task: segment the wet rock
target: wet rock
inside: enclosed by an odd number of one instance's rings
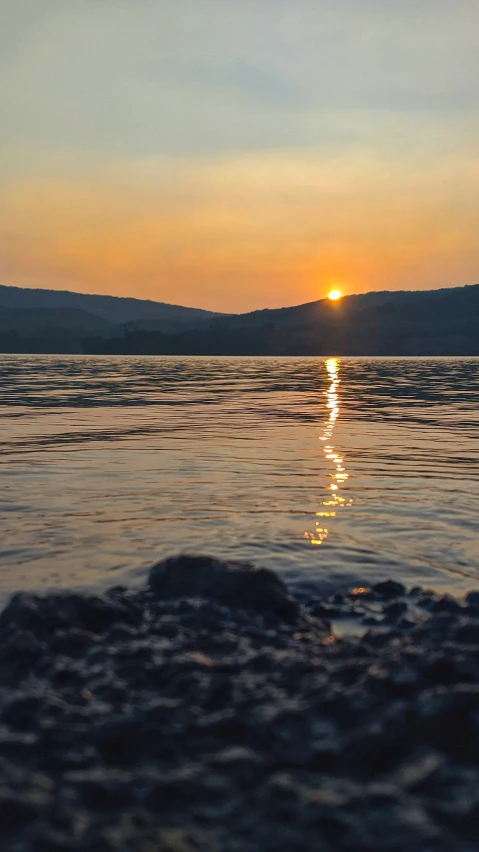
[[[453,634],[456,641],[467,644],[475,645],[479,644],[479,619],[471,619],[461,618],[453,627]]]
[[[418,597],[416,602],[418,607],[427,610],[432,611],[436,602],[439,600],[439,597],[432,592],[428,591],[423,591]]]
[[[30,630],[18,629],[15,626],[0,646],[0,665],[7,667],[13,672],[20,674],[25,671],[42,657],[43,653],[43,645],[35,635]]]
[[[479,612],[479,591],[472,591],[466,595],[465,602],[467,606]]]
[[[378,595],[385,598],[395,598],[406,594],[406,588],[400,583],[390,580],[386,580],[373,585],[373,591]]]
[[[72,792],[78,799],[82,806],[94,810],[103,810],[120,809],[132,802],[135,798],[135,791],[130,774],[124,772],[107,770],[102,768],[81,772],[70,772],[65,775],[65,785],[71,785]]]
[[[443,651],[430,651],[425,654],[421,666],[423,675],[430,683],[437,684],[450,684],[458,682],[462,679],[459,672],[456,659],[449,654]]]
[[[54,635],[50,644],[51,651],[67,655],[72,654],[83,653],[96,641],[94,634],[86,630],[74,629],[68,630],[58,630]]]
[[[463,609],[459,602],[450,596],[446,595],[436,600],[433,601],[431,608],[431,612],[443,612],[460,613]]]
[[[341,612],[340,607],[321,601],[319,601],[314,603],[311,607],[308,607],[309,612],[314,616],[328,620],[336,617],[340,616]]]
[[[243,788],[256,783],[259,776],[265,772],[264,761],[257,752],[252,749],[240,745],[227,747],[212,755],[211,760],[212,764],[216,770],[218,772],[234,778],[236,782]]]
[[[16,794],[9,790],[4,788],[0,788],[0,826],[5,830],[17,826],[23,826],[27,823],[37,818],[41,804],[36,797],[26,794],[22,795]]]
[[[393,638],[392,630],[389,628],[378,626],[380,627],[373,627],[364,634],[364,641],[368,644],[377,647],[381,647],[390,643]]]
[[[396,621],[402,617],[407,610],[407,604],[403,601],[397,601],[397,600],[387,604],[384,608],[384,615],[386,620],[391,621]]]
[[[53,594],[43,598],[25,593],[21,593],[14,596],[0,616],[0,629],[12,625],[16,628],[31,632],[39,637],[47,637],[57,630],[66,630],[70,628],[77,628],[95,633],[101,633],[117,622],[135,623],[139,618],[141,612],[133,605],[120,600],[112,601],[103,596],[70,594]]]
[[[311,852],[475,852],[479,845],[479,714],[478,597],[469,594],[467,604],[419,589],[408,595],[399,583],[388,582],[331,597],[295,600],[274,573],[205,558],[181,557],[154,566],[148,588],[133,592],[119,586],[102,595],[21,595],[14,597],[0,617],[0,846],[11,852],[185,852]],[[339,640],[327,626],[328,614],[356,628]]]
[[[289,595],[285,585],[274,572],[266,569],[256,569],[246,563],[222,562],[208,557],[180,556],[168,559],[155,565],[150,571],[149,584],[154,593],[163,599],[178,598],[186,595],[216,600],[230,607],[250,609],[271,613],[287,621],[293,621],[299,616],[299,607],[296,601]]]
[[[479,708],[479,685],[470,685],[459,684],[449,687],[438,687],[432,690],[427,690],[419,697],[419,711],[420,717],[424,724],[424,733],[438,748],[452,755],[458,760],[471,759],[477,760],[479,756],[479,731],[477,715]]]

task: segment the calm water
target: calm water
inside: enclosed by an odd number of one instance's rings
[[[148,357],[0,356],[1,456],[0,596],[18,588],[44,588],[61,585],[99,588],[119,582],[143,580],[147,566],[164,554],[185,551],[246,559],[285,572],[293,581],[320,586],[362,584],[389,576],[458,593],[479,585],[479,359],[163,358]]]

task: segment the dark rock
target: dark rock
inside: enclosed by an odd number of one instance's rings
[[[386,619],[392,621],[397,621],[407,610],[407,604],[403,601],[397,601],[397,600],[387,604],[384,608],[384,614]]]
[[[288,593],[285,585],[274,572],[266,569],[256,569],[245,563],[223,562],[208,557],[194,556],[177,556],[159,563],[150,570],[149,584],[154,593],[164,599],[169,599],[187,596],[214,599],[230,607],[251,609],[266,613],[270,612],[287,621],[294,621],[299,616],[299,605]]]
[[[439,597],[433,593],[426,591],[419,595],[416,602],[418,607],[427,610],[432,611],[435,604],[439,599]]]
[[[72,654],[81,653],[88,649],[95,641],[95,635],[89,631],[76,629],[68,630],[58,630],[54,635],[50,644],[50,649],[54,652],[67,655]]]
[[[417,589],[412,596],[394,581],[379,584],[371,591],[335,595],[331,601],[303,596],[301,607],[274,573],[203,558],[184,557],[166,561],[152,569],[149,588],[133,592],[119,586],[102,595],[21,595],[14,597],[0,618],[0,847],[11,852],[176,852],[334,852],[475,852],[479,845],[479,658],[478,649],[479,599],[470,594],[464,606],[447,597]],[[333,614],[355,630],[339,639],[332,634],[324,619]],[[363,637],[359,633],[371,619],[377,621]]]
[[[83,772],[70,772],[65,777],[65,783],[72,786],[84,807],[95,810],[112,809],[120,809],[135,799],[135,794],[131,775],[117,771],[106,770],[104,768]]]
[[[19,674],[23,671],[27,670],[41,658],[43,654],[43,645],[39,640],[30,630],[18,629],[13,628],[0,647],[0,663],[8,667],[11,671]]]
[[[264,763],[259,754],[250,748],[242,746],[231,746],[223,749],[215,754],[212,758],[212,763],[216,770],[234,778],[241,786],[245,786],[255,784],[258,778],[264,771]]]
[[[53,594],[43,598],[25,593],[21,593],[14,596],[0,616],[0,629],[10,626],[31,632],[40,637],[47,637],[56,630],[66,630],[70,628],[77,628],[99,634],[117,622],[129,622],[135,623],[141,614],[136,606],[119,601],[111,601],[101,596],[70,594]]]
[[[0,825],[4,830],[16,826],[22,826],[38,817],[40,804],[35,798],[27,794],[22,795],[16,794],[9,790],[0,788]]]
[[[434,600],[431,608],[432,612],[445,612],[460,613],[463,609],[459,603],[453,598],[446,595],[436,600]]]
[[[341,611],[339,608],[325,602],[319,602],[314,604],[311,608],[308,608],[310,613],[314,616],[328,620],[339,616]]]
[[[456,661],[455,659],[443,651],[432,651],[426,653],[422,661],[422,672],[424,676],[429,682],[442,685],[455,683],[462,678],[458,672]]]
[[[390,580],[386,580],[378,583],[373,586],[373,591],[378,595],[385,598],[394,598],[405,595],[406,591],[405,587],[400,583]]]
[[[479,591],[472,591],[466,595],[465,601],[468,606],[472,609],[479,611]]]
[[[379,626],[380,627],[374,627],[367,631],[364,636],[364,640],[367,644],[378,647],[381,647],[390,643],[393,638],[392,632],[390,628],[383,627]]]
[[[424,725],[424,735],[432,741],[436,746],[460,760],[471,758],[475,760],[479,759],[479,732],[476,715],[479,710],[479,685],[465,685],[461,684],[450,687],[439,687],[424,692],[419,698],[419,713]]]
[[[479,619],[461,618],[453,627],[453,634],[456,641],[463,643],[474,645],[479,644]]]

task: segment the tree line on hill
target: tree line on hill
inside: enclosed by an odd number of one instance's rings
[[[241,315],[216,315],[191,309],[185,314],[168,305],[166,315],[161,316],[161,303],[145,303],[143,318],[140,300],[134,300],[136,319],[120,323],[78,307],[62,308],[4,308],[0,313],[0,350],[4,352],[162,355],[479,355],[479,284],[467,287],[429,291],[411,291],[375,293],[346,297],[338,302],[323,300],[290,308],[259,311]],[[159,306],[156,317],[151,316],[151,304]]]

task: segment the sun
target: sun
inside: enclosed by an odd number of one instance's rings
[[[340,291],[336,289],[334,289],[328,293],[328,299],[332,301],[336,301],[340,299],[341,299],[342,295]]]

